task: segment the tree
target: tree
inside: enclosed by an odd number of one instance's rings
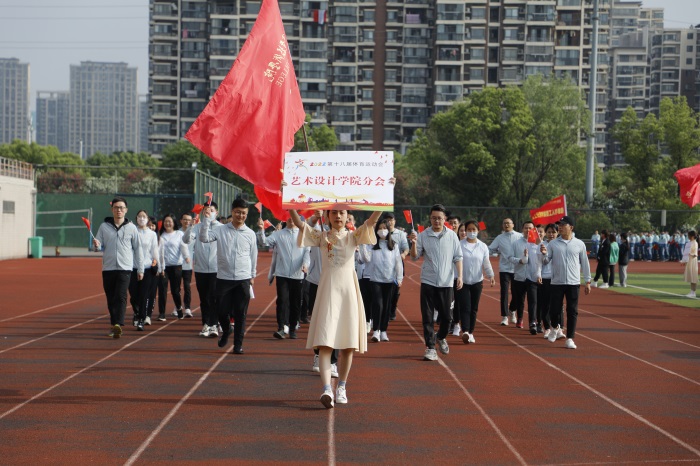
[[[634,191],[648,185],[650,178],[654,175],[654,171],[658,163],[660,155],[660,144],[663,138],[663,131],[662,127],[654,114],[650,113],[641,121],[632,107],[627,107],[620,120],[614,127],[612,131],[612,137],[620,142],[621,151],[631,173],[631,178],[635,185]]]
[[[698,116],[687,104],[685,96],[679,96],[673,99],[665,98],[661,101],[659,122],[663,132],[663,140],[671,160],[670,167],[673,174],[677,170],[698,164],[698,150],[700,146],[700,130]]]
[[[319,151],[331,151],[335,150],[339,142],[334,130],[325,124],[318,126],[310,126],[311,116],[307,113],[305,123],[307,129],[308,151],[304,137],[304,128],[299,129],[295,134],[295,142],[292,151],[296,152]]]

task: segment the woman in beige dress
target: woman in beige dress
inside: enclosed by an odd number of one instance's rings
[[[382,212],[374,212],[366,222],[354,231],[348,231],[346,227],[348,210],[331,210],[326,213],[331,228],[329,232],[314,230],[302,221],[295,210],[289,210],[291,219],[300,230],[298,237],[298,247],[321,247],[322,272],[308,333],[307,348],[319,349],[319,365],[323,391],[321,402],[327,408],[332,408],[335,402],[343,404],[347,403],[346,382],[352,363],[353,351],[366,352],[367,343],[365,311],[354,266],[354,255],[356,247],[361,244],[375,244],[377,240],[373,228]],[[331,386],[331,354],[333,348],[340,349],[338,387],[334,398]]]
[[[682,260],[685,264],[684,281],[690,283],[691,291],[686,296],[691,298],[695,298],[698,279],[698,249],[697,236],[696,232],[691,230],[688,234],[688,241],[686,244]]]

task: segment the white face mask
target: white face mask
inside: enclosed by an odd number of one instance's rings
[[[137,224],[140,226],[146,226],[148,222],[148,219],[143,217],[137,217]]]
[[[217,215],[217,212],[215,211],[210,211],[208,215],[206,216],[210,219],[216,219]]]
[[[478,232],[468,231],[466,234],[468,239],[476,239],[478,235]]]
[[[378,236],[383,239],[387,237],[388,233],[388,230],[386,229],[382,229],[377,231]]]

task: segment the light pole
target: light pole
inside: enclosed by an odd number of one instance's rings
[[[586,166],[586,182],[585,201],[590,208],[593,202],[594,175],[595,159],[595,126],[596,122],[597,90],[597,73],[598,51],[599,2],[599,0],[593,0],[592,32],[591,51],[591,68],[589,77],[590,83],[589,97],[590,123],[590,131],[588,136]]]

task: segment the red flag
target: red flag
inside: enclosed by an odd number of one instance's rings
[[[566,198],[564,194],[547,202],[539,208],[530,210],[531,218],[532,221],[535,226],[540,225],[545,225],[550,223],[554,223],[560,220],[563,216],[567,215]]]
[[[200,204],[194,204],[196,205],[192,208],[192,212],[196,214],[200,214],[202,211],[204,207],[204,205]]]
[[[419,233],[423,232],[425,229],[426,228],[422,225],[418,225],[417,228]]]
[[[81,217],[83,222],[84,222],[87,228],[87,229],[91,231],[91,225],[89,219],[85,218],[86,217]]]
[[[162,228],[162,224],[163,224],[162,220],[159,220],[157,223],[158,230],[159,232]]]
[[[540,240],[538,232],[536,228],[533,228],[529,230],[528,237],[527,239],[528,243],[535,243],[535,244]]]
[[[486,230],[486,225],[483,221],[479,221],[478,224],[479,230]]]
[[[680,190],[680,200],[691,208],[700,202],[700,164],[691,167],[682,169],[675,172],[674,176],[678,182]]]
[[[284,156],[294,145],[294,133],[304,124],[305,114],[278,5],[276,0],[263,0],[257,19],[247,39],[228,74],[204,110],[193,124],[185,136],[190,142],[215,161],[252,183],[259,200],[279,218],[282,211],[280,191]]]
[[[205,193],[205,195],[208,199],[207,205],[211,205],[211,203],[213,198],[213,194],[212,192],[209,192]]]
[[[408,224],[413,224],[412,214],[410,210],[404,210],[403,213]]]
[[[273,224],[268,220],[264,220],[264,229],[269,229],[267,228],[273,227]]]
[[[348,229],[350,231],[355,231],[356,229],[356,228],[350,221],[346,222],[346,229]]]
[[[263,203],[259,202],[255,204],[256,209],[260,212],[258,213],[262,213],[262,204]]]
[[[452,226],[447,222],[445,222],[444,225],[447,229],[452,230],[453,230]]]

